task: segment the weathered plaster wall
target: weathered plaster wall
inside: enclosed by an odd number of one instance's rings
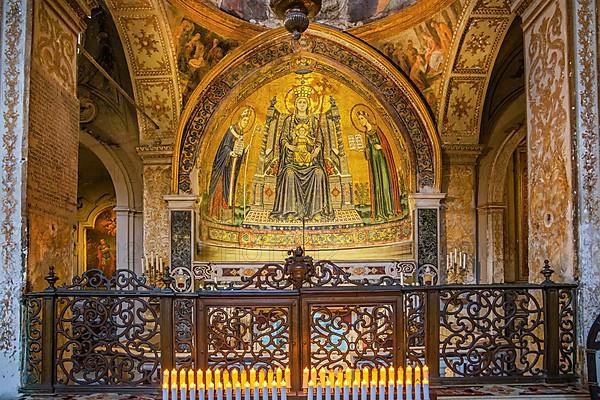
[[[20,362],[21,352],[19,336],[20,324],[20,294],[23,288],[24,272],[22,257],[24,226],[22,216],[22,203],[24,175],[23,150],[27,126],[26,121],[27,112],[25,95],[26,91],[27,49],[27,38],[29,31],[27,16],[28,0],[8,0],[0,3],[0,131],[1,135],[0,148],[0,223],[2,227],[0,231],[0,383],[0,398],[16,398],[20,377]]]

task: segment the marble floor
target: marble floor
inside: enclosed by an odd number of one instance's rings
[[[586,388],[579,387],[568,385],[548,385],[541,384],[537,385],[482,385],[458,386],[442,388],[438,388],[432,392],[432,398],[448,400],[463,399],[467,397],[474,400],[479,399],[516,399],[520,400],[533,399],[556,399],[590,399],[589,394]],[[61,395],[23,395],[18,400],[131,400],[160,400],[160,396],[156,395],[110,394],[65,394]]]

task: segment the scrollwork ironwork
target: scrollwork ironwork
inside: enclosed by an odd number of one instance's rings
[[[150,298],[142,298],[107,296],[83,296],[81,297],[61,297],[57,298],[56,353],[57,383],[65,385],[125,385],[134,386],[142,384],[152,384],[158,381],[160,359],[159,332],[159,311],[150,304]]]
[[[25,301],[26,321],[24,332],[26,346],[25,347],[25,369],[23,377],[23,381],[24,385],[33,385],[41,383],[42,355],[42,317],[43,319],[42,306],[43,300],[40,298],[27,297]]]
[[[147,284],[145,276],[139,276],[130,270],[120,269],[116,270],[114,275],[111,277],[106,276],[102,270],[98,269],[89,269],[80,276],[73,277],[71,284],[61,286],[60,290],[141,290],[153,290],[157,287]]]
[[[392,304],[363,304],[359,305],[311,305],[310,310],[310,318],[311,366],[318,368],[356,368],[366,366],[378,367],[392,365],[395,345],[397,339],[395,334],[394,317],[395,310]]]
[[[561,374],[575,374],[575,348],[576,338],[575,319],[574,294],[573,289],[559,289],[559,341],[560,345],[559,350],[559,370]]]
[[[422,364],[425,357],[425,292],[421,291],[411,291],[404,294],[404,322],[405,326],[403,332],[405,338],[406,348],[406,362],[411,365]]]
[[[193,366],[195,345],[194,341],[195,335],[194,307],[195,303],[194,299],[175,299],[173,304],[174,312],[174,323],[176,363],[178,367],[190,368]]]
[[[223,306],[209,306],[207,311],[208,363],[210,368],[228,368],[244,366],[257,368],[285,368],[290,363],[290,308],[286,306]]]
[[[540,304],[541,291],[518,289],[481,289],[467,288],[457,289],[441,290],[440,354],[443,361],[454,372],[455,376],[536,376],[543,374],[542,365],[544,350],[543,330],[544,326],[543,308]]]

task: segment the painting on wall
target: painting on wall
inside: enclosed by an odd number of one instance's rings
[[[116,214],[111,206],[98,214],[95,220],[93,228],[87,228],[85,234],[86,262],[86,269],[100,269],[108,276],[112,276],[116,269]]]
[[[202,241],[246,248],[290,248],[301,234],[307,248],[361,248],[377,245],[387,245],[409,239],[411,230],[408,215],[407,180],[410,173],[408,156],[400,134],[391,128],[381,109],[352,88],[320,73],[304,70],[288,74],[263,85],[244,101],[231,108],[224,108],[213,130],[216,134],[201,152],[199,183],[202,206],[203,223],[201,229]]]
[[[176,44],[177,62],[177,66],[183,102],[185,104],[190,95],[205,74],[212,68],[230,51],[239,45],[233,40],[224,38],[204,28],[185,18],[179,18],[174,30],[174,43]]]
[[[463,0],[458,0],[426,21],[396,36],[389,37],[384,40],[374,44],[403,71],[423,94],[429,105],[435,110],[437,109],[437,98],[443,73],[455,30],[463,8]]]

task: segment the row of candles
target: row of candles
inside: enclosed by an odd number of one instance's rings
[[[454,271],[458,270],[465,271],[467,268],[467,253],[460,251],[459,253],[455,247],[454,252],[449,251],[447,255],[447,271]]]
[[[372,368],[337,370],[315,369],[304,368],[302,386],[307,392],[307,400],[370,400],[429,400],[429,371],[427,365],[421,369],[418,365],[413,369],[409,364],[404,372],[402,366],[396,370],[394,367],[376,369]],[[256,371],[253,367],[249,371],[245,369],[217,370],[206,369],[207,372],[181,369],[178,373],[176,369],[163,371],[162,394],[163,400],[191,400],[287,400],[287,391],[290,387],[291,377],[290,370],[287,366],[284,371],[280,368]]]

